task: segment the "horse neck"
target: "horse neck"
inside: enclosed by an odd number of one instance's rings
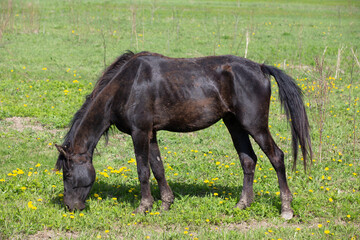
[[[78,154],[89,153],[92,155],[93,151],[104,132],[106,132],[110,126],[110,104],[111,98],[106,98],[96,97],[94,101],[89,107],[87,111],[78,126],[76,127],[73,140],[71,144],[74,153],[80,153]]]

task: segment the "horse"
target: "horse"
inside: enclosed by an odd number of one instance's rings
[[[162,202],[161,210],[168,211],[174,200],[174,195],[166,180],[157,140],[157,131],[190,132],[207,128],[222,119],[230,134],[241,163],[244,176],[242,191],[238,202],[235,207],[242,209],[250,206],[254,199],[253,187],[254,175],[257,158],[248,136],[252,137],[269,159],[277,174],[281,201],[281,216],[285,219],[291,219],[294,213],[291,207],[292,196],[287,183],[283,152],[275,143],[268,128],[269,108],[271,92],[270,76],[274,77],[278,85],[281,105],[284,109],[291,127],[293,156],[293,168],[295,168],[300,143],[305,171],[308,157],[312,158],[311,140],[308,120],[302,97],[302,91],[292,78],[276,67],[257,63],[245,58],[231,55],[201,57],[197,58],[170,58],[157,53],[145,52],[135,53],[128,51],[116,59],[103,73],[81,107],[74,116],[71,122],[69,131],[64,138],[63,145],[55,145],[59,153],[56,165],[57,170],[63,170],[64,198],[65,206],[71,211],[77,209],[82,211],[85,207],[85,201],[95,180],[96,174],[92,162],[93,152],[101,136],[108,136],[108,130],[112,126],[131,136],[133,142],[141,191],[141,201],[135,212],[140,213],[151,211],[154,199],[151,194],[149,181],[151,169],[159,187]]]

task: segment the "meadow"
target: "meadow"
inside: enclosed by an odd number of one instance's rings
[[[290,0],[258,1],[133,0],[125,1],[80,0],[52,1],[27,0],[2,0],[0,6],[0,239],[41,239],[45,238],[64,239],[200,239],[360,239],[360,136],[359,131],[360,59],[360,2],[355,0],[299,1]],[[63,192],[62,173],[54,170],[58,153],[54,145],[61,144],[71,118],[91,91],[105,67],[127,50],[156,52],[173,57],[194,57],[229,54],[240,56],[280,68],[293,77],[304,92],[304,101],[309,118],[314,155],[310,169],[306,173],[300,160],[295,171],[291,170],[292,165],[290,129],[279,103],[276,83],[273,78],[269,128],[276,142],[284,152],[289,186],[294,196],[292,204],[296,216],[288,221],[281,219],[279,189],[276,174],[268,159],[254,142],[253,146],[258,157],[254,183],[255,199],[251,207],[241,210],[233,208],[239,199],[243,176],[240,163],[224,123],[220,121],[208,129],[191,133],[159,132],[158,139],[168,181],[175,195],[175,201],[169,212],[161,212],[159,191],[155,179],[151,175],[152,189],[155,201],[152,211],[145,215],[132,213],[140,202],[140,193],[131,138],[115,129],[111,132],[108,144],[102,139],[99,143],[93,159],[97,177],[84,211],[67,212],[62,202]]]

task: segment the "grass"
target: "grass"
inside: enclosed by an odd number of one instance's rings
[[[359,66],[356,61],[359,56],[359,3],[355,1],[277,1],[268,2],[240,1],[129,1],[107,2],[94,0],[84,1],[31,1],[9,0],[0,3],[0,165],[0,238],[33,238],[186,239],[358,239],[360,223],[359,109]],[[289,171],[292,166],[290,132],[279,104],[276,83],[272,80],[273,89],[269,126],[275,140],[285,153],[289,185],[294,195],[293,207],[296,215],[291,221],[285,221],[280,218],[280,202],[278,185],[275,172],[265,155],[254,145],[259,160],[256,170],[254,189],[256,196],[253,204],[246,210],[233,209],[242,187],[242,170],[229,135],[222,121],[205,130],[187,134],[160,132],[158,137],[168,181],[175,194],[175,202],[169,212],[160,212],[159,190],[153,178],[152,191],[156,201],[152,211],[146,215],[131,214],[139,203],[140,193],[131,138],[116,131],[111,134],[108,146],[101,139],[94,157],[97,178],[84,211],[71,213],[65,211],[61,196],[63,189],[61,173],[52,171],[58,154],[53,143],[61,143],[68,123],[94,85],[104,68],[125,50],[157,52],[174,57],[191,57],[226,54],[245,55],[246,35],[249,35],[247,57],[255,61],[274,64],[295,78],[305,95],[304,99],[310,120],[315,154],[310,173],[304,173],[301,161],[296,172]],[[339,48],[342,48],[339,75],[335,77]]]

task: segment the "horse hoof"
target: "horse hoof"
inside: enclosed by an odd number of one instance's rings
[[[248,206],[244,203],[237,203],[234,208],[237,208],[242,210],[247,208]]]
[[[141,205],[132,213],[137,214],[145,214],[151,211],[152,207],[153,206],[143,206]]]
[[[285,211],[281,213],[282,218],[286,220],[289,220],[293,218],[293,211],[291,210],[287,210],[289,211]]]
[[[251,205],[251,201],[250,204],[248,201],[240,200],[235,206],[234,208],[237,208],[243,210],[241,209],[245,209]]]
[[[171,203],[167,202],[162,202],[161,209],[162,211],[166,211],[170,210]]]

